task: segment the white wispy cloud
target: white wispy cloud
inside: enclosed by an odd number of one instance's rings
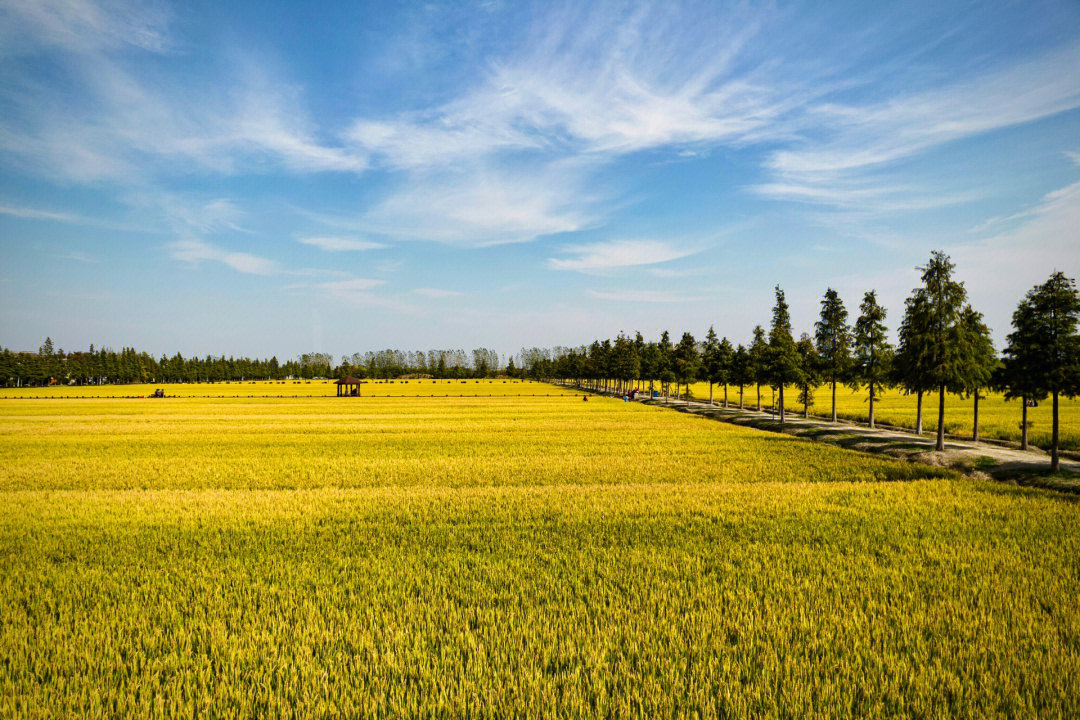
[[[579,230],[592,220],[585,210],[590,204],[590,194],[582,189],[580,172],[563,166],[545,166],[526,170],[507,170],[471,167],[418,176],[358,217],[356,226],[364,231],[410,239],[423,240],[474,247],[529,241],[539,236]]]
[[[58,259],[90,264],[94,264],[100,262],[97,258],[87,253],[78,251],[68,251],[70,252],[60,253],[56,255]]]
[[[1080,166],[1080,152],[1069,151],[1065,151],[1064,153],[1066,157],[1070,159],[1072,162],[1078,166]]]
[[[200,235],[221,233],[230,231],[251,234],[253,233],[239,224],[246,213],[233,200],[225,198],[208,199],[182,194],[157,191],[149,195],[145,193],[137,199],[141,204],[156,206],[165,217],[166,221],[177,234],[184,235],[191,233]]]
[[[16,110],[0,120],[0,149],[19,161],[25,169],[81,181],[108,179],[128,182],[145,178],[155,164],[176,169],[196,169],[224,173],[285,169],[299,173],[330,171],[361,172],[367,165],[367,158],[349,151],[342,142],[321,132],[306,110],[303,89],[280,81],[268,68],[246,57],[203,86],[162,85],[140,60],[167,51],[170,45],[168,12],[153,10],[150,4],[119,2],[106,4],[85,0],[47,1],[43,3],[7,3],[7,32],[20,40],[4,46],[10,53],[31,53],[49,48],[63,82],[40,82],[23,75],[1,74],[0,99]],[[119,43],[132,48],[132,55],[113,52]],[[80,88],[73,99],[70,87]]]
[[[169,245],[170,253],[174,259],[193,265],[208,261],[221,263],[241,273],[261,275],[271,275],[279,272],[281,268],[278,263],[272,260],[247,253],[227,250],[218,246],[196,239],[189,239],[175,241]]]
[[[0,54],[22,52],[32,49],[56,48],[66,52],[84,52],[118,48],[126,46],[153,51],[161,51],[169,48],[168,31],[172,18],[171,10],[164,3],[117,0],[107,3],[100,3],[89,0],[4,0],[0,5]]]
[[[316,247],[329,252],[352,251],[362,251],[385,248],[385,244],[354,238],[318,236],[320,237],[306,237],[298,238],[299,242]]]
[[[414,294],[437,299],[463,296],[464,292],[435,288],[418,288],[413,290]]]
[[[48,221],[125,231],[151,232],[149,229],[73,213],[48,210],[26,206],[0,205],[0,215],[6,215],[17,218]]]
[[[701,301],[701,297],[684,296],[675,294],[668,291],[642,290],[603,291],[589,290],[588,294],[598,299],[621,302],[646,303],[680,303]]]
[[[648,273],[656,277],[667,278],[680,278],[701,276],[709,274],[709,270],[705,268],[675,269],[676,268],[657,268],[648,268]]]
[[[843,104],[824,102],[807,105],[802,122],[809,136],[799,143],[773,152],[765,163],[775,180],[755,186],[759,193],[773,197],[832,205],[860,205],[887,210],[908,209],[964,202],[973,196],[961,193],[942,196],[938,188],[892,187],[877,171],[951,141],[1028,122],[1080,107],[1080,74],[1061,70],[1080,67],[1080,44],[1073,44],[1009,66],[993,68],[969,78],[875,102]]]
[[[416,315],[420,313],[420,309],[396,296],[376,293],[375,290],[385,285],[385,281],[371,278],[351,278],[351,279],[321,283],[316,286],[325,296],[353,307],[372,307],[404,315]]]
[[[549,7],[533,26],[520,49],[511,56],[495,59],[478,84],[446,104],[421,113],[411,112],[389,118],[356,120],[347,137],[357,146],[395,167],[420,167],[503,150],[544,150],[558,153],[617,154],[666,145],[741,141],[761,133],[786,110],[789,100],[738,66],[739,56],[760,31],[771,12],[741,8],[726,12],[725,23],[710,15],[694,18],[667,4],[642,3],[629,10],[602,3],[589,8],[575,4]]]
[[[370,290],[370,289],[384,285],[385,281],[376,279],[362,278],[351,278],[349,279],[322,283],[318,286],[333,293],[350,293]]]
[[[85,217],[69,213],[49,211],[28,207],[6,206],[0,206],[0,214],[27,219],[51,220],[61,222],[76,224],[90,224],[93,220]]]
[[[602,4],[589,8],[569,3],[545,8],[511,52],[488,59],[474,84],[443,103],[423,110],[356,119],[345,134],[346,146],[380,166],[404,171],[409,180],[363,217],[365,230],[471,246],[528,241],[544,235],[576,231],[603,220],[611,190],[595,180],[598,171],[617,157],[638,151],[673,146],[691,155],[701,146],[743,143],[784,132],[776,123],[805,92],[771,86],[755,68],[747,69],[741,57],[772,12],[742,8],[726,11],[723,23],[706,8],[704,18],[666,4],[647,3],[631,8]]]
[[[627,267],[658,264],[695,254],[697,249],[677,248],[665,241],[651,240],[615,240],[568,247],[563,250],[566,257],[548,259],[548,266],[554,269],[591,273]]]
[[[430,113],[403,115],[391,121],[356,120],[344,136],[349,142],[363,152],[377,154],[388,164],[395,167],[412,169],[446,165],[462,158],[475,157],[506,149],[540,149],[544,144],[541,138],[507,125],[500,118],[488,117],[483,123],[477,123],[467,114],[458,115],[451,107]]]
[[[225,133],[219,141],[227,150],[231,148],[281,160],[290,169],[301,172],[334,171],[360,172],[368,166],[367,158],[344,147],[318,138],[316,125],[304,109],[304,93],[297,87],[270,82],[263,68],[249,64],[246,74],[241,80],[244,92],[235,121],[226,116]]]
[[[982,301],[998,307],[1004,301],[1010,313],[1022,294],[1035,284],[1044,280],[1055,270],[1062,270],[1073,276],[1080,275],[1080,241],[1076,230],[1080,225],[1080,181],[1047,193],[1036,205],[1005,220],[1020,221],[1012,227],[946,248],[967,277],[977,279],[979,287],[990,290]]]
[[[842,93],[868,81],[845,53],[785,40],[792,13],[765,5],[564,3],[548,5],[507,42],[483,54],[468,81],[440,88],[439,100],[427,107],[351,108],[327,120],[284,66],[243,51],[215,64],[212,74],[170,83],[151,62],[183,46],[173,34],[183,29],[165,4],[124,0],[0,0],[0,57],[48,55],[55,79],[0,68],[0,157],[18,170],[81,182],[150,183],[157,175],[191,173],[365,173],[374,167],[387,176],[373,202],[354,212],[341,229],[299,240],[328,251],[375,249],[382,244],[361,238],[426,240],[473,248],[601,227],[623,195],[609,170],[621,158],[646,151],[664,151],[666,160],[705,155],[715,149],[759,144],[766,176],[751,189],[768,198],[871,213],[904,212],[967,202],[981,196],[978,189],[900,182],[889,169],[938,145],[1080,108],[1080,43],[1073,42],[1017,61],[1014,57],[943,83],[934,72],[916,82]],[[241,210],[229,200],[208,198],[175,211],[184,238],[245,230]],[[644,247],[627,247],[619,258],[601,247],[549,259],[548,267],[587,272],[666,261]]]

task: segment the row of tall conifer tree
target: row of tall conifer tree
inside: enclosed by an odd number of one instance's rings
[[[1013,312],[1012,327],[1000,357],[981,314],[971,306],[964,284],[955,278],[955,266],[944,252],[935,251],[921,271],[921,283],[906,300],[895,347],[888,341],[887,313],[872,289],[864,294],[853,323],[836,289],[828,289],[821,301],[820,316],[812,331],[795,340],[785,292],[777,285],[769,330],[756,326],[749,346],[734,345],[710,328],[702,343],[687,331],[676,344],[665,330],[658,342],[645,342],[640,333],[631,338],[624,334],[577,349],[522,350],[523,366],[534,377],[562,379],[602,390],[623,392],[646,381],[659,381],[665,396],[699,380],[709,383],[709,403],[713,402],[713,386],[723,386],[726,406],[728,385],[739,387],[739,407],[744,407],[743,388],[757,387],[757,410],[761,409],[761,386],[775,388],[779,422],[785,422],[785,389],[796,388],[805,413],[814,402],[814,388],[824,383],[831,387],[831,418],[836,422],[836,387],[843,384],[868,391],[868,424],[874,427],[874,403],[884,389],[895,386],[917,396],[917,432],[922,432],[923,397],[937,394],[936,450],[944,450],[945,394],[955,393],[974,398],[974,441],[979,439],[978,405],[984,391],[994,389],[1021,401],[1021,448],[1028,449],[1027,404],[1052,397],[1051,471],[1059,468],[1059,399],[1080,394],[1080,298],[1074,281],[1058,271],[1028,292]]]

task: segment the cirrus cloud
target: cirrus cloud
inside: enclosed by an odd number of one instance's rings
[[[651,240],[615,240],[567,247],[563,252],[569,257],[549,258],[548,265],[551,269],[589,273],[594,273],[629,267],[658,264],[685,257],[699,251],[695,249],[677,248],[665,241]]]
[[[317,247],[327,252],[356,251],[362,251],[386,248],[386,244],[354,238],[338,237],[305,237],[297,239],[301,243]]]
[[[272,260],[247,253],[227,250],[200,240],[191,239],[176,241],[170,244],[171,255],[175,259],[193,265],[198,265],[206,261],[221,263],[241,273],[260,275],[271,275],[281,271],[278,263]]]

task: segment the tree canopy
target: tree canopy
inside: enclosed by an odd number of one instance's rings
[[[868,389],[869,399],[869,422],[872,428],[874,424],[874,403],[878,394],[889,385],[892,354],[892,348],[887,339],[887,329],[885,325],[886,311],[878,302],[875,291],[867,291],[860,306],[860,315],[855,324],[853,338],[853,366],[850,383],[853,388],[864,386]]]

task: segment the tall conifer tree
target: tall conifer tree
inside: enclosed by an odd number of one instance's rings
[[[768,375],[770,384],[778,389],[779,420],[782,425],[785,421],[785,385],[797,385],[801,384],[802,372],[800,357],[792,334],[789,308],[783,291],[776,285],[775,292],[776,303],[774,307],[768,346]]]
[[[1013,314],[1012,321],[1013,331],[1007,337],[1007,344],[1003,352],[1003,361],[998,377],[998,383],[1003,389],[1006,400],[1017,399],[1021,400],[1021,450],[1028,450],[1029,423],[1027,418],[1029,403],[1044,399],[1047,392],[1037,383],[1041,351],[1037,344],[1039,334],[1035,314],[1036,310],[1030,292],[1021,301]]]
[[[757,397],[757,411],[761,412],[761,385],[768,381],[768,347],[765,332],[761,326],[757,325],[753,330],[753,338],[748,351],[748,369],[751,380],[756,385]]]
[[[1029,361],[1025,368],[1030,377],[1029,383],[1052,396],[1051,472],[1059,471],[1059,400],[1061,396],[1074,397],[1080,393],[1080,333],[1077,328],[1080,321],[1080,298],[1074,281],[1060,272],[1055,272],[1047,281],[1029,291],[1021,305],[1029,307],[1019,318],[1025,326],[1016,328],[1020,338],[1032,348],[1033,352],[1026,356]]]
[[[899,340],[893,363],[893,381],[909,392],[917,395],[916,433],[921,434],[923,430],[923,400],[925,393],[933,389],[930,383],[930,371],[926,366],[927,359],[920,355],[917,340],[921,332],[920,328],[928,322],[928,316],[925,305],[925,294],[916,292],[905,302],[905,313],[898,332]]]
[[[997,358],[988,327],[983,320],[982,314],[975,311],[969,305],[964,308],[961,318],[961,336],[964,343],[967,357],[964,380],[967,392],[971,393],[973,398],[973,442],[979,442],[979,403],[982,391],[989,387],[997,364]]]
[[[920,313],[917,322],[913,323],[908,341],[915,360],[920,384],[936,389],[939,397],[936,450],[944,450],[944,413],[946,392],[964,392],[967,387],[967,379],[971,374],[972,361],[967,352],[968,344],[964,336],[966,329],[962,321],[966,304],[967,294],[963,284],[953,278],[954,265],[946,254],[940,251],[934,251],[928,264],[922,268],[922,287],[916,289],[909,301]]]
[[[720,354],[720,343],[714,329],[711,325],[706,335],[702,352],[701,377],[709,384],[709,405],[713,406],[713,386],[721,380],[723,369]]]
[[[831,386],[831,407],[832,423],[837,421],[836,389],[838,382],[844,382],[851,363],[850,349],[851,339],[851,330],[847,323],[848,313],[836,290],[828,288],[821,302],[821,315],[815,326],[816,351],[820,358],[822,375]]]
[[[801,372],[798,401],[804,405],[804,419],[809,417],[810,409],[815,403],[815,387],[821,382],[823,362],[813,341],[808,334],[803,333],[796,345],[800,360]],[[835,414],[835,387],[833,410]]]
[[[884,323],[886,311],[877,301],[875,291],[867,291],[860,306],[860,315],[855,324],[853,338],[853,370],[851,376],[851,387],[857,390],[861,384],[867,386],[869,397],[869,426],[873,429],[875,422],[875,400],[880,393],[889,383],[892,354],[892,349],[887,340],[887,329]]]

